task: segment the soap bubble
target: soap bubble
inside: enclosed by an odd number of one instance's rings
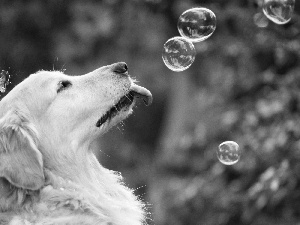
[[[162,58],[166,66],[170,69],[176,72],[179,72],[185,70],[191,66],[191,65],[194,61],[196,53],[195,48],[192,42],[191,43],[188,39],[181,37],[173,37],[166,42],[163,47]]]
[[[219,145],[217,152],[217,156],[220,162],[226,165],[232,165],[236,163],[240,158],[241,152],[237,143],[233,141],[225,141]]]
[[[253,17],[253,20],[256,26],[261,27],[259,28],[264,28],[268,26],[269,22],[269,21],[266,17],[262,12],[258,12],[260,13],[256,13]]]
[[[264,0],[263,7],[263,11],[266,17],[272,21],[277,24],[284,24],[288,23],[291,19],[294,9],[295,4],[295,0]]]
[[[3,93],[6,91],[6,87],[9,82],[9,77],[10,77],[8,72],[4,70],[2,70],[0,74],[0,92]]]
[[[210,10],[206,8],[192,8],[182,13],[178,20],[177,27],[181,36],[188,38],[192,41],[195,42],[199,42],[204,40],[210,37],[215,30],[216,28],[216,17],[214,13]]]

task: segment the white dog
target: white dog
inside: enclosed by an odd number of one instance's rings
[[[41,71],[30,76],[18,85],[0,101],[0,224],[19,225],[96,225],[141,225],[145,219],[144,206],[122,182],[120,175],[104,168],[99,164],[91,149],[93,140],[113,126],[124,119],[131,113],[136,97],[142,98],[146,104],[150,104],[152,100],[151,93],[146,89],[135,84],[128,74],[126,63],[116,63],[98,69],[90,73],[80,76],[69,76],[57,71]]]

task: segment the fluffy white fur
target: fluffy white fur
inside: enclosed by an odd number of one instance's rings
[[[93,141],[111,127],[128,116],[132,110],[132,106],[122,109],[115,118],[99,127],[95,125],[99,118],[107,112],[135,84],[126,73],[121,73],[120,68],[125,64],[118,63],[98,69],[83,76],[69,76],[57,71],[41,71],[30,76],[18,85],[0,101],[0,225],[88,225],[94,224],[113,225],[140,225],[144,223],[145,214],[143,203],[122,182],[122,177],[117,173],[103,168],[96,159],[91,148]],[[68,81],[72,85],[62,88],[62,81]]]

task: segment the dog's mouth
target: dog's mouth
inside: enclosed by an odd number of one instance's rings
[[[125,111],[130,108],[130,107],[133,103],[135,98],[141,98],[145,104],[145,105],[149,106],[152,102],[152,95],[150,91],[143,87],[133,84],[129,90],[125,95],[121,97],[119,101],[113,106],[97,121],[96,126],[96,127],[100,127],[101,126],[108,121],[109,121],[117,115],[122,111]]]

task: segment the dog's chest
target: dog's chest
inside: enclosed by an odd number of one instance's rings
[[[39,201],[26,206],[21,210],[13,216],[11,216],[10,222],[6,223],[9,225],[77,225],[105,224],[109,224],[109,221],[106,221],[93,212],[92,207],[93,207],[91,202],[75,189],[71,188],[58,188],[56,189],[50,186],[44,188],[41,192],[41,196]]]

